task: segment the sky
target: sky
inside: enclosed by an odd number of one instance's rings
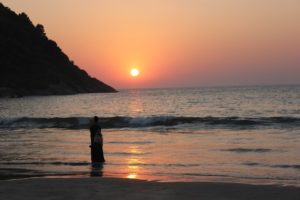
[[[85,70],[92,76],[118,89],[127,88],[187,87],[192,86],[252,85],[271,84],[300,84],[300,0],[294,0],[161,0],[65,0],[1,0],[3,4],[18,13],[25,12],[35,24],[39,23],[44,25],[47,36],[58,43],[61,48],[77,66]],[[135,77],[130,76],[130,70],[134,67],[138,68],[140,72],[139,76]]]

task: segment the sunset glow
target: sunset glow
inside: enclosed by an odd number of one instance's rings
[[[56,42],[74,63],[86,71],[92,76],[117,88],[135,88],[219,85],[299,83],[300,67],[300,28],[299,24],[300,14],[300,1],[291,0],[281,1],[242,1],[238,0],[202,1],[187,0],[183,1],[147,1],[133,0],[129,3],[125,1],[71,1],[54,1],[50,0],[36,1],[32,0],[22,1],[3,0],[2,2],[17,12],[26,12],[35,24],[43,24],[48,37]],[[143,78],[135,79],[134,84],[132,77],[138,77],[138,71],[127,68],[133,63],[143,67]],[[53,16],[52,10],[56,10]]]

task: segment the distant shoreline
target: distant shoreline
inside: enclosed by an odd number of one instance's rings
[[[0,99],[7,98],[16,98],[33,97],[42,97],[59,96],[71,96],[75,95],[92,94],[103,94],[112,93],[116,93],[120,92],[118,90],[105,92],[87,92],[73,93],[57,94],[35,94],[27,95],[17,94],[13,92],[11,92],[5,93],[7,92],[1,93],[1,87],[0,89]]]

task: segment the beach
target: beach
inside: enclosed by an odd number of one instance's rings
[[[300,195],[300,188],[296,187],[273,185],[254,185],[227,183],[190,182],[160,182],[137,180],[113,178],[30,178],[32,179],[12,180],[1,181],[0,188],[0,199],[18,200],[19,199],[44,199],[48,200],[59,199],[70,199],[74,200],[81,199],[107,199],[105,200],[116,199],[130,200],[139,199],[149,200],[164,199],[170,199],[174,200],[179,199],[223,200],[227,199],[234,200],[244,200],[248,199],[263,200],[283,200],[298,200]]]

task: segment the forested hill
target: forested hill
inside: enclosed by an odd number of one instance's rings
[[[0,3],[0,96],[16,97],[20,96],[39,95],[57,95],[83,93],[116,92],[114,88],[96,79],[91,77],[83,70],[74,64],[62,51],[55,42],[47,37],[43,26],[39,24],[35,26],[25,13],[17,14]]]

